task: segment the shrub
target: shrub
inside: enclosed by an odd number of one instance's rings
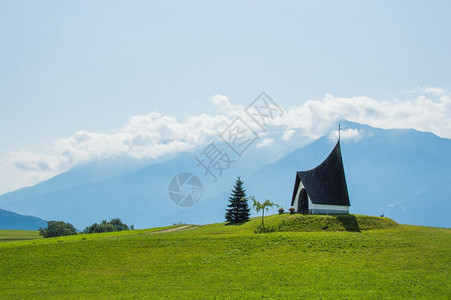
[[[129,228],[124,222],[123,224],[119,218],[115,218],[111,220],[110,221],[109,223],[114,226],[115,230],[116,231],[129,230]]]
[[[265,226],[261,224],[254,230],[254,233],[258,234],[259,233],[268,233],[277,231],[275,226]]]
[[[290,207],[289,210],[290,214],[294,214],[295,212],[295,208],[294,207]]]
[[[77,232],[73,225],[69,223],[66,223],[62,221],[48,221],[47,223],[47,227],[45,228],[40,228],[39,230],[39,234],[43,236],[44,238],[55,237],[71,235],[75,235],[78,233]]]
[[[94,233],[111,232],[127,230],[130,230],[129,226],[124,223],[118,218],[115,218],[109,221],[103,220],[100,224],[96,223],[95,223],[90,226],[86,227],[83,231],[85,233]],[[133,224],[131,227],[132,231],[134,229]]]
[[[285,211],[283,208],[284,207],[280,207],[278,210],[279,215],[283,214]]]

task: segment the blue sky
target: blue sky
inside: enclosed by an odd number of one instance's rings
[[[134,122],[133,116],[146,116],[153,111],[185,126],[192,116],[208,115],[213,119],[224,111],[211,98],[222,95],[235,105],[248,105],[261,91],[265,91],[285,109],[302,106],[311,101],[327,102],[331,95],[361,103],[367,97],[378,103],[402,101],[423,106],[418,100],[422,93],[433,94],[435,101],[444,101],[442,125],[427,126],[429,116],[433,122],[435,114],[440,114],[440,107],[420,119],[418,125],[413,121],[394,125],[432,131],[444,137],[450,125],[448,98],[451,74],[451,18],[451,1],[231,1],[224,2],[196,1],[0,1],[0,160],[0,193],[39,181],[64,170],[58,166],[50,173],[26,173],[33,168],[14,169],[10,162],[22,155],[31,166],[37,158],[60,156],[61,148],[55,147],[55,140],[72,138],[78,131],[100,134],[115,134]],[[382,119],[371,125],[390,124],[390,120]]]

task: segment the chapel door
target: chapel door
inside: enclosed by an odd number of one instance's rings
[[[298,209],[299,212],[304,213],[308,213],[309,209],[308,204],[308,197],[307,192],[305,188],[302,188],[300,193],[299,202],[298,202],[300,207]]]

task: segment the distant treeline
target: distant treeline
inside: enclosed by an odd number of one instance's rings
[[[72,224],[61,221],[47,221],[47,227],[39,229],[39,233],[45,238],[72,235],[76,235],[77,231]],[[119,218],[114,218],[109,221],[103,220],[99,224],[95,223],[85,228],[82,233],[94,233],[111,232],[127,230],[134,230],[134,225],[129,226],[121,221]]]

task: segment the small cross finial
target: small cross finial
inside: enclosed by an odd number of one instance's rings
[[[341,126],[341,124],[339,124],[338,127],[339,137],[339,141],[341,136],[341,129],[342,131]]]

